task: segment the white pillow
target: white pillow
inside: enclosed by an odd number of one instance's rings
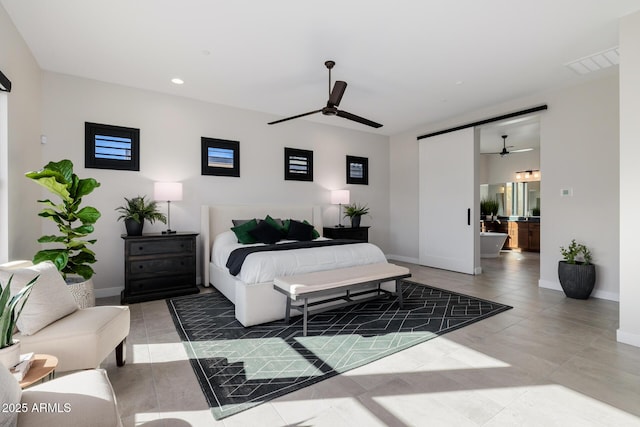
[[[17,417],[19,413],[21,397],[22,391],[17,381],[5,366],[0,363],[0,401],[3,406],[0,411],[0,427],[15,427],[17,424]]]
[[[52,262],[48,261],[26,268],[0,271],[0,280],[5,286],[10,277],[14,276],[11,283],[11,294],[15,294],[25,287],[36,275],[40,276],[36,282],[17,322],[18,329],[24,335],[31,335],[59,319],[77,310],[78,306],[60,273]]]

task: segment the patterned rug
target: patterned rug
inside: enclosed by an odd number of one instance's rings
[[[234,318],[234,306],[218,292],[181,297],[167,300],[168,307],[202,389],[216,419],[221,419],[275,398],[376,360],[448,332],[468,325],[511,308],[505,305],[412,282],[406,281],[403,287],[404,309],[400,310],[395,298],[387,297],[309,316],[308,336],[303,336],[300,316],[294,317],[288,326],[281,321],[245,328]]]

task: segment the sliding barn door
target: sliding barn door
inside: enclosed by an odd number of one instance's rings
[[[419,261],[422,265],[470,274],[480,273],[479,262],[479,232],[479,187],[477,183],[476,170],[478,146],[475,142],[475,133],[473,128],[461,130],[423,139],[419,143],[419,199]]]

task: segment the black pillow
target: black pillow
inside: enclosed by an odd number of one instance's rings
[[[274,227],[269,222],[265,221],[261,221],[255,228],[249,231],[249,234],[260,243],[269,244],[273,244],[279,241],[282,237],[282,232]]]
[[[293,240],[304,241],[309,241],[313,239],[312,235],[314,228],[312,225],[301,222],[291,219],[289,223],[289,228],[288,230],[287,239]]]

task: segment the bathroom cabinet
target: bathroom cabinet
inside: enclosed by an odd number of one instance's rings
[[[516,221],[501,221],[501,223],[493,222],[484,222],[484,228],[486,231],[506,233],[508,237],[503,245],[503,249],[514,249],[537,252],[540,251],[540,222]]]

